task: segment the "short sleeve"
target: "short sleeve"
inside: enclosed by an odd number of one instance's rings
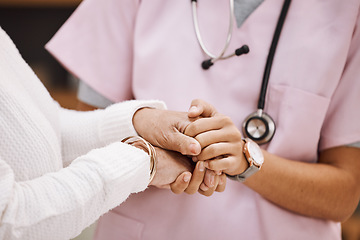
[[[84,0],[51,40],[47,43],[46,48],[69,72],[85,82],[91,87],[110,100],[115,102],[132,99],[131,82],[133,34],[136,15],[139,0]]]
[[[354,29],[354,33],[348,55],[347,60],[342,77],[332,97],[322,130],[319,149],[321,150],[337,146],[350,144],[360,141],[360,106],[359,108],[360,100],[360,31],[359,27],[360,23],[359,15]]]

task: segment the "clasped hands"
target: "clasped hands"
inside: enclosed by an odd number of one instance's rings
[[[146,108],[138,110],[134,115],[133,122],[135,129],[139,135],[148,141],[155,147],[158,161],[156,174],[150,185],[162,188],[170,188],[176,194],[184,192],[191,194],[198,192],[206,196],[212,195],[214,191],[221,192],[225,190],[226,182],[226,177],[225,173],[232,175],[238,174],[242,172],[246,169],[248,164],[242,153],[242,147],[243,143],[241,134],[230,118],[218,113],[214,107],[205,101],[197,99],[192,102],[188,113]]]

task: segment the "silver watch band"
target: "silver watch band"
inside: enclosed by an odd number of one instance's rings
[[[259,171],[259,168],[254,165],[252,165],[248,167],[243,173],[233,176],[227,174],[227,176],[229,179],[241,182],[243,182],[249,177],[258,171]]]

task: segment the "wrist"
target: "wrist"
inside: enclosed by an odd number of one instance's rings
[[[244,139],[243,148],[243,153],[244,157],[248,163],[248,167],[241,173],[234,175],[227,175],[230,179],[238,181],[243,182],[248,178],[254,174],[259,171],[264,161],[264,157],[261,149],[256,143],[249,139]]]
[[[232,172],[231,176],[232,175],[236,175],[241,174],[246,171],[246,169],[250,168],[249,167],[249,163],[246,159],[244,154],[242,154],[240,162],[240,166],[235,170],[237,171]]]
[[[146,107],[145,107],[139,109],[134,113],[132,121],[135,131],[137,132],[139,136],[142,136],[142,134],[144,126],[146,129],[146,120],[149,119],[150,112],[154,109]]]
[[[156,152],[153,146],[148,142],[144,139],[138,136],[130,136],[132,137],[128,137],[122,140],[122,142],[129,144],[133,146],[141,149],[147,153],[149,155],[150,159],[150,171],[149,186],[155,176],[157,168],[157,159]]]
[[[242,138],[240,145],[239,143],[237,152],[238,157],[236,159],[236,163],[231,165],[233,166],[224,172],[225,173],[228,175],[232,176],[240,174],[244,172],[249,167],[249,163],[247,160],[243,151],[245,142]]]

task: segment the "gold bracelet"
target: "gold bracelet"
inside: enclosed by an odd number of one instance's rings
[[[156,173],[157,163],[156,152],[154,147],[147,141],[141,137],[137,136],[131,136],[122,140],[121,142],[126,143],[133,146],[138,147],[142,149],[147,152],[150,157],[150,177],[149,184],[152,181]]]

